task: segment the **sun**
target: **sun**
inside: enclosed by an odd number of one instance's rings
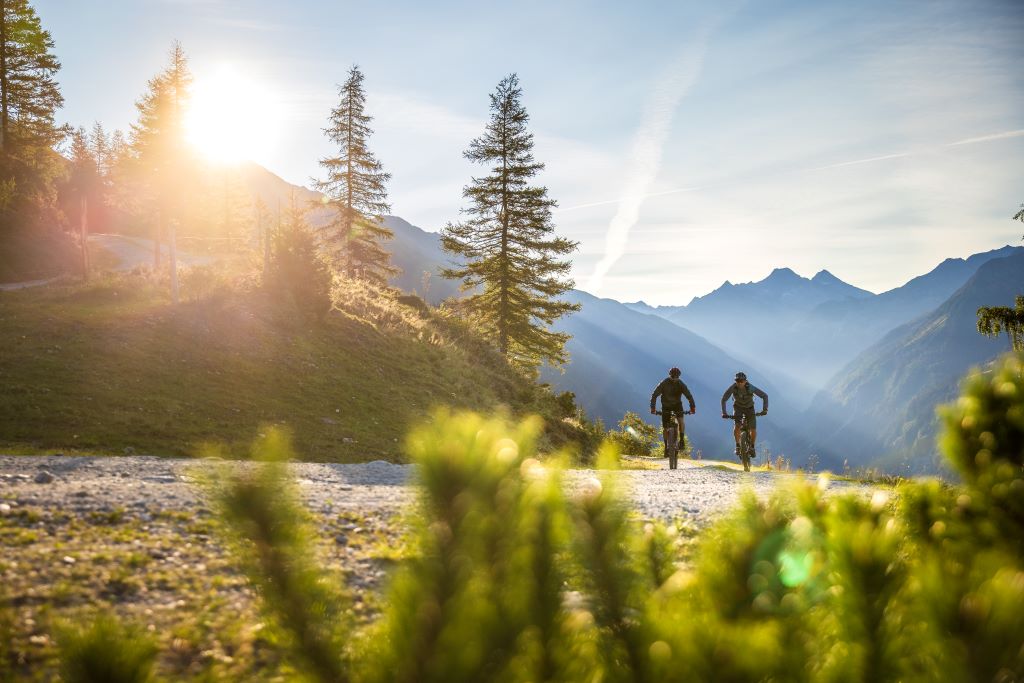
[[[266,155],[273,146],[280,123],[280,109],[270,90],[248,77],[232,65],[223,66],[197,78],[192,91],[191,103],[185,120],[187,140],[204,156],[212,161],[228,163],[257,159]]]

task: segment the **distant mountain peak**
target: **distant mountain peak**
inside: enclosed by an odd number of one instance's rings
[[[824,269],[817,273],[811,278],[812,282],[843,282],[829,271]]]
[[[788,267],[775,268],[763,282],[780,283],[795,283],[799,281],[805,281],[805,279]]]

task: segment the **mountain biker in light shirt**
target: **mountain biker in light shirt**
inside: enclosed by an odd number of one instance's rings
[[[669,377],[665,378],[655,389],[651,396],[650,407],[651,414],[656,414],[656,400],[660,395],[662,406],[663,438],[667,446],[668,432],[673,414],[678,426],[678,450],[682,450],[684,442],[684,428],[682,397],[685,395],[689,403],[689,412],[695,415],[695,403],[691,393],[686,385],[680,378],[681,372],[679,368],[674,367],[669,370]]]
[[[745,415],[750,434],[752,450],[756,445],[756,415],[766,415],[768,410],[768,395],[763,391],[748,382],[745,373],[739,371],[735,377],[735,381],[724,393],[722,399],[722,417],[727,418],[726,403],[729,398],[733,397],[733,412],[735,425],[734,434],[736,445],[736,455],[740,455],[740,416]],[[759,413],[755,413],[754,396],[761,397],[763,410]]]

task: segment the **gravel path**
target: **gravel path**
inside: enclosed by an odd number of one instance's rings
[[[185,510],[205,505],[193,479],[199,472],[210,469],[211,463],[199,460],[161,458],[149,456],[100,457],[44,456],[0,456],[0,491],[8,505],[24,505],[82,513],[119,509],[166,509]],[[751,488],[764,496],[784,481],[801,476],[764,472],[745,473],[683,460],[678,470],[623,470],[616,475],[638,512],[646,518],[669,520],[681,517],[701,526],[731,507],[742,492]],[[362,464],[295,463],[289,466],[300,485],[306,503],[314,510],[337,509],[389,515],[399,511],[414,499],[415,467],[376,461]],[[566,478],[571,489],[600,474],[592,470],[571,470]],[[849,488],[856,485],[833,481],[832,488]]]
[[[127,622],[143,626],[156,640],[161,653],[158,667],[167,680],[273,680],[276,664],[260,631],[263,621],[260,602],[229,547],[197,480],[221,463],[131,455],[122,457],[0,456],[0,630],[6,614],[13,618],[4,634],[16,674],[30,680],[56,680],[58,670],[57,625],[98,609],[110,609]],[[378,462],[348,465],[301,463],[290,465],[311,514],[317,563],[331,576],[342,576],[353,597],[351,611],[358,623],[367,624],[380,614],[387,579],[410,552],[407,511],[415,498],[415,467]],[[792,476],[766,472],[748,473],[683,461],[676,472],[665,469],[625,470],[614,475],[644,519],[680,520],[693,531],[731,507],[744,489],[766,494]],[[593,488],[594,470],[573,470],[567,473],[567,489]],[[835,489],[852,486],[837,481]]]

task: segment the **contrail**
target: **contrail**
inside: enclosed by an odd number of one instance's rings
[[[828,169],[837,168],[874,162],[911,156],[912,152],[897,153],[855,160],[830,164],[806,169],[802,172],[809,172]]]
[[[967,138],[957,141],[929,147],[913,151],[903,152],[843,162],[810,168],[802,172],[808,172],[849,166],[893,159],[915,156],[927,151],[934,151],[943,147],[950,147],[982,143],[987,142],[1024,136],[1024,129],[1019,129],[980,136]]]
[[[740,182],[735,180],[699,186],[675,188],[656,192],[647,191],[657,175],[661,160],[661,148],[669,129],[674,111],[698,76],[706,40],[701,40],[694,49],[682,55],[675,65],[673,78],[654,93],[634,142],[630,164],[630,181],[627,188],[634,191],[618,199],[602,200],[556,209],[557,214],[592,207],[618,204],[619,208],[612,220],[606,235],[605,254],[595,267],[587,291],[596,294],[603,283],[604,277],[623,254],[629,233],[637,221],[640,207],[645,199],[661,196],[730,186]],[[922,153],[949,147],[982,143],[1024,136],[1024,129],[1017,129],[938,144],[919,149],[781,172],[780,175],[799,174],[916,156]]]
[[[1024,129],[1008,131],[999,133],[976,137],[969,138],[948,144],[947,146],[954,146],[970,144],[1017,137],[1024,136]]]
[[[626,190],[623,197],[617,200],[619,207],[608,228],[604,255],[596,265],[587,288],[588,292],[599,293],[604,277],[624,253],[630,231],[638,220],[640,208],[645,198],[652,195],[650,189],[660,169],[663,145],[669,133],[674,115],[680,102],[698,78],[702,66],[709,31],[705,30],[690,47],[683,52],[667,71],[648,102],[639,128],[634,139],[628,168]],[[595,202],[594,205],[615,202]]]

